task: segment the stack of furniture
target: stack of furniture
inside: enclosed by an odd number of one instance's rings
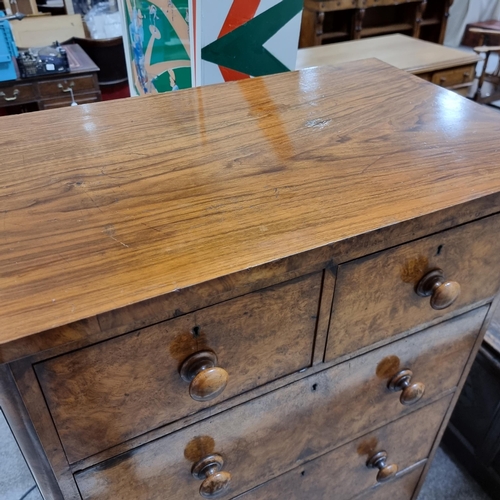
[[[151,499],[192,500],[200,497],[249,500],[332,498],[339,500],[415,500],[489,322],[500,285],[500,176],[497,139],[500,133],[500,117],[494,112],[374,59],[156,96],[11,118],[2,138],[6,145],[0,172],[3,202],[0,262],[0,404],[46,499]],[[27,142],[25,130],[37,130]]]
[[[443,43],[449,9],[454,0],[304,0],[304,6],[300,39],[300,47],[306,47],[391,33],[402,33],[437,43]]]

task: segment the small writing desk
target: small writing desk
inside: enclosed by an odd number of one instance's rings
[[[326,65],[332,65],[374,57],[405,71],[412,73],[426,80],[464,95],[468,93],[474,78],[476,62],[481,59],[477,54],[451,48],[399,34],[392,34],[378,37],[300,49],[297,56],[296,69]]]
[[[0,109],[13,106],[25,105],[26,110],[42,110],[69,106],[72,102],[69,89],[73,89],[74,99],[78,104],[82,104],[100,101],[101,97],[97,76],[99,69],[79,45],[74,44],[65,46],[70,64],[70,73],[46,75],[12,81],[0,82]]]

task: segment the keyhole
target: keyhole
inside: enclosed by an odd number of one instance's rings
[[[443,247],[443,245],[439,245],[437,249],[437,251],[436,255],[440,255]]]
[[[316,391],[317,389],[318,384],[313,384],[312,387],[312,391]]]
[[[200,336],[200,327],[198,326],[194,326],[192,329],[192,336],[196,338]]]

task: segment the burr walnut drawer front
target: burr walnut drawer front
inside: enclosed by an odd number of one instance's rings
[[[451,402],[451,395],[438,401],[340,447],[335,450],[290,471],[238,497],[244,500],[297,500],[325,498],[339,500],[349,500],[359,493],[372,488],[378,484],[393,480],[407,469],[428,457],[437,431]]]
[[[424,468],[425,462],[406,472],[404,474],[398,475],[396,479],[385,484],[381,483],[351,500],[386,500],[390,499],[397,500],[412,500],[416,488]],[[325,500],[332,500],[330,497],[319,497]]]
[[[35,366],[36,372],[67,456],[73,462],[165,424],[179,419],[221,401],[311,365],[322,276],[321,272],[234,299],[43,362]]]
[[[50,80],[42,81],[38,83],[40,95],[44,97],[50,97],[48,96],[56,97],[69,95],[69,89],[72,89],[75,95],[81,92],[87,92],[97,90],[94,75],[76,76]]]
[[[306,378],[114,458],[74,475],[84,499],[126,498],[136,500],[158,498],[195,499],[200,488],[202,493],[209,496],[211,491],[229,489],[221,495],[228,498],[244,492],[411,412],[441,395],[447,395],[456,386],[486,313],[487,306],[453,319],[438,327],[434,327]],[[411,434],[398,436],[402,443]]]
[[[468,305],[493,297],[500,285],[500,275],[490,270],[500,267],[500,240],[497,233],[500,216],[496,215],[357,260],[339,266],[335,290],[333,307],[325,359],[332,360],[376,343],[386,341],[396,334],[421,327],[426,323]]]

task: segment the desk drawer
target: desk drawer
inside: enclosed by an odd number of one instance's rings
[[[50,97],[65,96],[69,95],[69,91],[63,91],[71,88],[75,95],[81,92],[98,91],[99,89],[95,82],[94,75],[76,76],[69,76],[69,75],[64,78],[53,79],[39,82],[38,85],[39,91],[42,98]]]
[[[238,497],[244,500],[289,500],[322,499],[349,500],[360,493],[384,482],[377,479],[378,469],[367,466],[367,462],[381,451],[386,451],[386,465],[397,467],[385,468],[380,475],[387,474],[389,479],[395,479],[397,471],[402,471],[427,458],[435,439],[436,434],[448,408],[452,394],[435,403],[387,425],[301,466]]]
[[[467,66],[440,71],[433,73],[431,81],[433,83],[446,88],[462,84],[471,82],[473,80],[475,73],[475,64]]]
[[[32,101],[36,101],[36,94],[34,86],[30,83],[24,84],[15,84],[11,86],[5,87],[0,87],[0,107],[8,106],[9,105],[20,104]]]
[[[221,401],[308,366],[311,362],[322,277],[322,272],[301,278],[232,300],[43,362],[36,366],[36,372],[69,460],[73,462],[160,426],[179,419]],[[191,372],[200,374],[190,383],[182,380],[179,374],[180,368],[188,357],[191,361]],[[227,386],[217,398],[210,400],[223,386],[224,369],[229,376]],[[207,369],[214,361],[217,369]],[[206,398],[205,402],[193,398]]]
[[[330,360],[387,339],[396,334],[410,330],[460,308],[494,296],[500,284],[500,275],[490,271],[500,267],[500,240],[498,236],[500,225],[500,216],[496,215],[447,231],[339,266],[325,360]],[[430,298],[417,295],[416,288],[421,279],[431,271],[439,268],[443,270],[445,279],[460,283],[460,295],[452,305],[442,310],[437,310],[430,306]]]
[[[69,107],[72,102],[71,97],[68,95],[63,97],[57,98],[46,99],[42,101],[43,109],[52,109],[64,107]],[[101,101],[101,97],[100,93],[88,93],[86,94],[78,94],[74,96],[75,102],[80,105],[85,104]]]
[[[197,499],[201,481],[194,479],[190,470],[198,461],[209,455],[220,454],[225,462],[222,470],[232,474],[230,489],[223,497],[228,498],[244,492],[321,455],[411,412],[411,407],[400,402],[401,393],[388,390],[388,382],[403,369],[411,369],[414,376],[411,383],[425,382],[425,393],[414,407],[455,387],[458,382],[487,310],[483,307],[460,317],[344,363],[270,393],[79,473],[75,477],[84,499],[106,499],[115,498],[140,500],[163,499],[190,500]]]

